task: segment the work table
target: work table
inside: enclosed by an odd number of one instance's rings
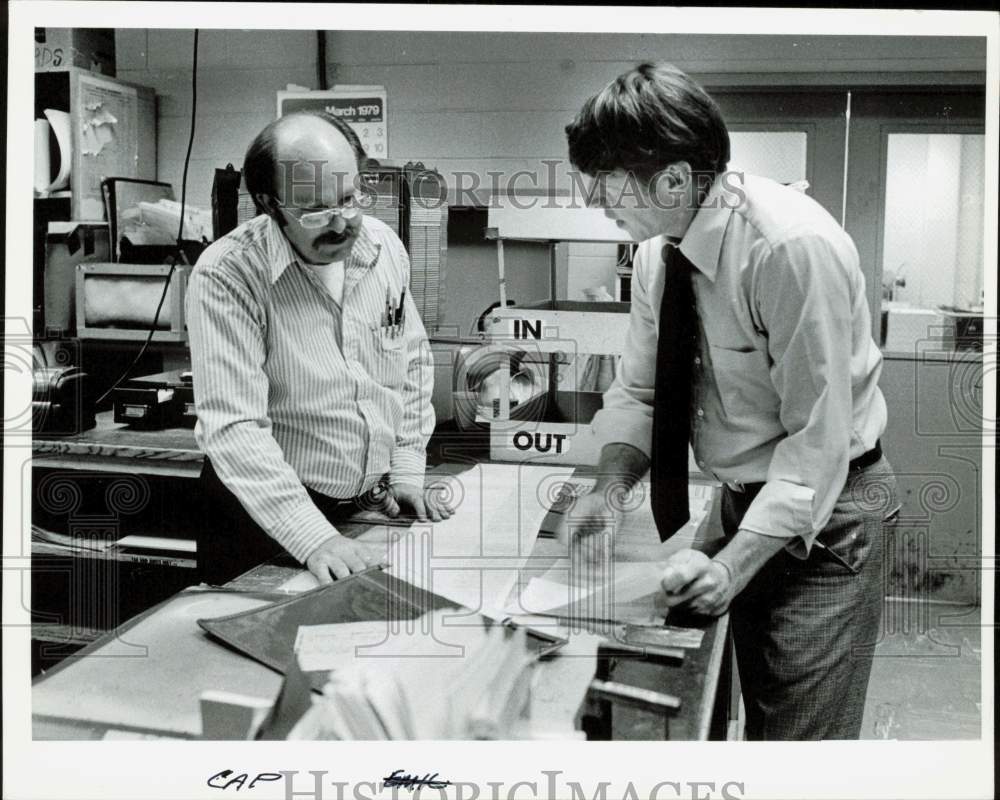
[[[671,739],[725,738],[731,677],[726,617],[718,619],[686,620],[682,624],[700,626],[705,633],[700,648],[686,650],[683,662],[676,664],[650,663],[642,659],[622,657],[599,662],[614,681],[634,687],[668,692],[681,700],[681,709],[669,722]],[[203,460],[190,429],[139,431],[113,422],[109,411],[99,415],[97,427],[78,435],[34,442],[34,467],[137,473],[189,479],[198,475]],[[51,686],[84,671],[82,659],[117,640],[128,641],[128,630],[144,630],[152,637],[147,643],[151,658],[169,648],[170,636],[180,635],[192,658],[204,658],[208,674],[232,676],[230,685],[193,686],[185,702],[196,706],[196,693],[211,688],[274,697],[282,678],[268,668],[227,650],[202,634],[191,619],[191,631],[170,634],[156,630],[156,615],[145,611],[99,636],[75,655],[37,679],[34,692],[41,699],[52,676],[58,677]],[[605,701],[588,701],[591,725],[587,733],[593,738],[652,739],[663,738],[663,720],[654,714],[615,705],[614,715]],[[114,712],[102,722],[49,713],[34,716],[34,737],[41,739],[93,739],[118,736],[158,736],[166,733],[116,722]],[[429,448],[429,461],[440,472],[457,474],[484,460],[487,444],[483,437],[441,426]],[[277,590],[303,569],[289,557],[277,558],[246,573],[223,587],[224,591],[260,603],[288,597]],[[108,680],[141,683],[158,674],[158,666],[141,658],[116,661],[122,673]],[[712,509],[698,536],[700,543],[720,537],[717,491]],[[148,687],[151,703],[177,701],[175,690],[158,691],[155,682]],[[555,543],[538,539],[536,550],[542,554]],[[114,708],[116,692],[108,689],[109,705]],[[196,731],[191,731],[181,738],[196,738]],[[162,605],[177,601],[180,595],[174,595]],[[360,528],[344,533],[357,534]]]

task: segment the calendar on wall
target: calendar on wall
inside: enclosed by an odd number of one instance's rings
[[[349,123],[359,137],[368,156],[380,160],[386,160],[389,154],[386,109],[386,89],[381,86],[341,86],[325,91],[277,91],[277,117],[299,110],[323,110]]]

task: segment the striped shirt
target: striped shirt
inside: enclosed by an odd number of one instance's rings
[[[337,532],[311,500],[304,486],[329,497],[348,499],[370,490],[386,472],[391,482],[423,485],[427,441],[435,423],[431,400],[433,364],[423,325],[407,291],[402,333],[393,338],[383,329],[387,293],[397,302],[409,279],[409,261],[400,239],[382,222],[367,216],[345,265],[342,302],[337,304],[314,271],[303,266],[273,219],[258,215],[206,249],[192,272],[186,299],[197,415],[196,438],[223,482],[264,530],[301,562]]]

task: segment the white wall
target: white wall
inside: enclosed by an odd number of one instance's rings
[[[539,188],[552,188],[541,162],[545,159],[566,160],[564,128],[586,98],[641,59],[668,59],[709,86],[893,82],[948,82],[981,72],[986,52],[982,43],[969,37],[913,40],[897,37],[870,37],[576,34],[498,34],[486,32],[328,32],[329,83],[380,84],[386,86],[390,161],[418,160],[447,174],[462,170],[474,172],[487,185],[487,171],[540,170]],[[238,169],[251,138],[275,116],[276,92],[290,82],[316,88],[316,31],[203,30],[200,37],[197,126],[188,181],[188,201],[208,208],[213,171],[231,161]],[[179,189],[190,123],[192,31],[135,29],[116,32],[118,77],[156,89],[158,97],[158,177]],[[604,282],[613,295],[614,248],[572,252],[573,297],[586,286]],[[448,302],[443,323],[468,327],[458,305]],[[560,164],[554,186],[566,188],[566,164]],[[448,275],[463,267],[449,260]]]
[[[536,169],[541,158],[565,158],[564,127],[587,97],[641,59],[667,59],[709,84],[830,81],[849,82],[869,76],[882,81],[903,80],[946,80],[949,73],[982,71],[984,45],[971,37],[912,40],[896,37],[800,37],[703,35],[537,34],[367,32],[328,32],[329,82],[379,84],[387,87],[391,159],[398,162],[417,159],[443,170]],[[231,161],[238,167],[249,140],[275,113],[275,92],[290,82],[316,88],[315,31],[269,31],[203,30],[200,38],[197,129],[189,186],[192,202],[208,204],[212,169]],[[160,178],[179,186],[188,133],[191,98],[191,31],[134,29],[116,32],[118,77],[155,88],[160,98],[158,157]]]

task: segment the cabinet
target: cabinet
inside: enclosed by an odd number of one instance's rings
[[[70,219],[79,220],[99,220],[104,218],[104,205],[100,181],[106,177],[130,177],[154,180],[156,176],[156,129],[155,94],[153,90],[78,68],[69,68],[65,70],[35,73],[35,118],[44,118],[45,108],[69,112],[71,121]]]
[[[156,113],[154,90],[74,67],[59,70],[35,73],[34,119],[44,119],[46,109],[68,112],[70,118],[69,157],[71,165],[68,190],[58,191],[48,196],[35,198],[33,230],[33,270],[34,280],[33,319],[36,333],[42,333],[45,325],[44,304],[45,236],[50,221],[64,220],[101,221],[105,219],[101,182],[105,177],[130,177],[153,180],[156,176]]]

